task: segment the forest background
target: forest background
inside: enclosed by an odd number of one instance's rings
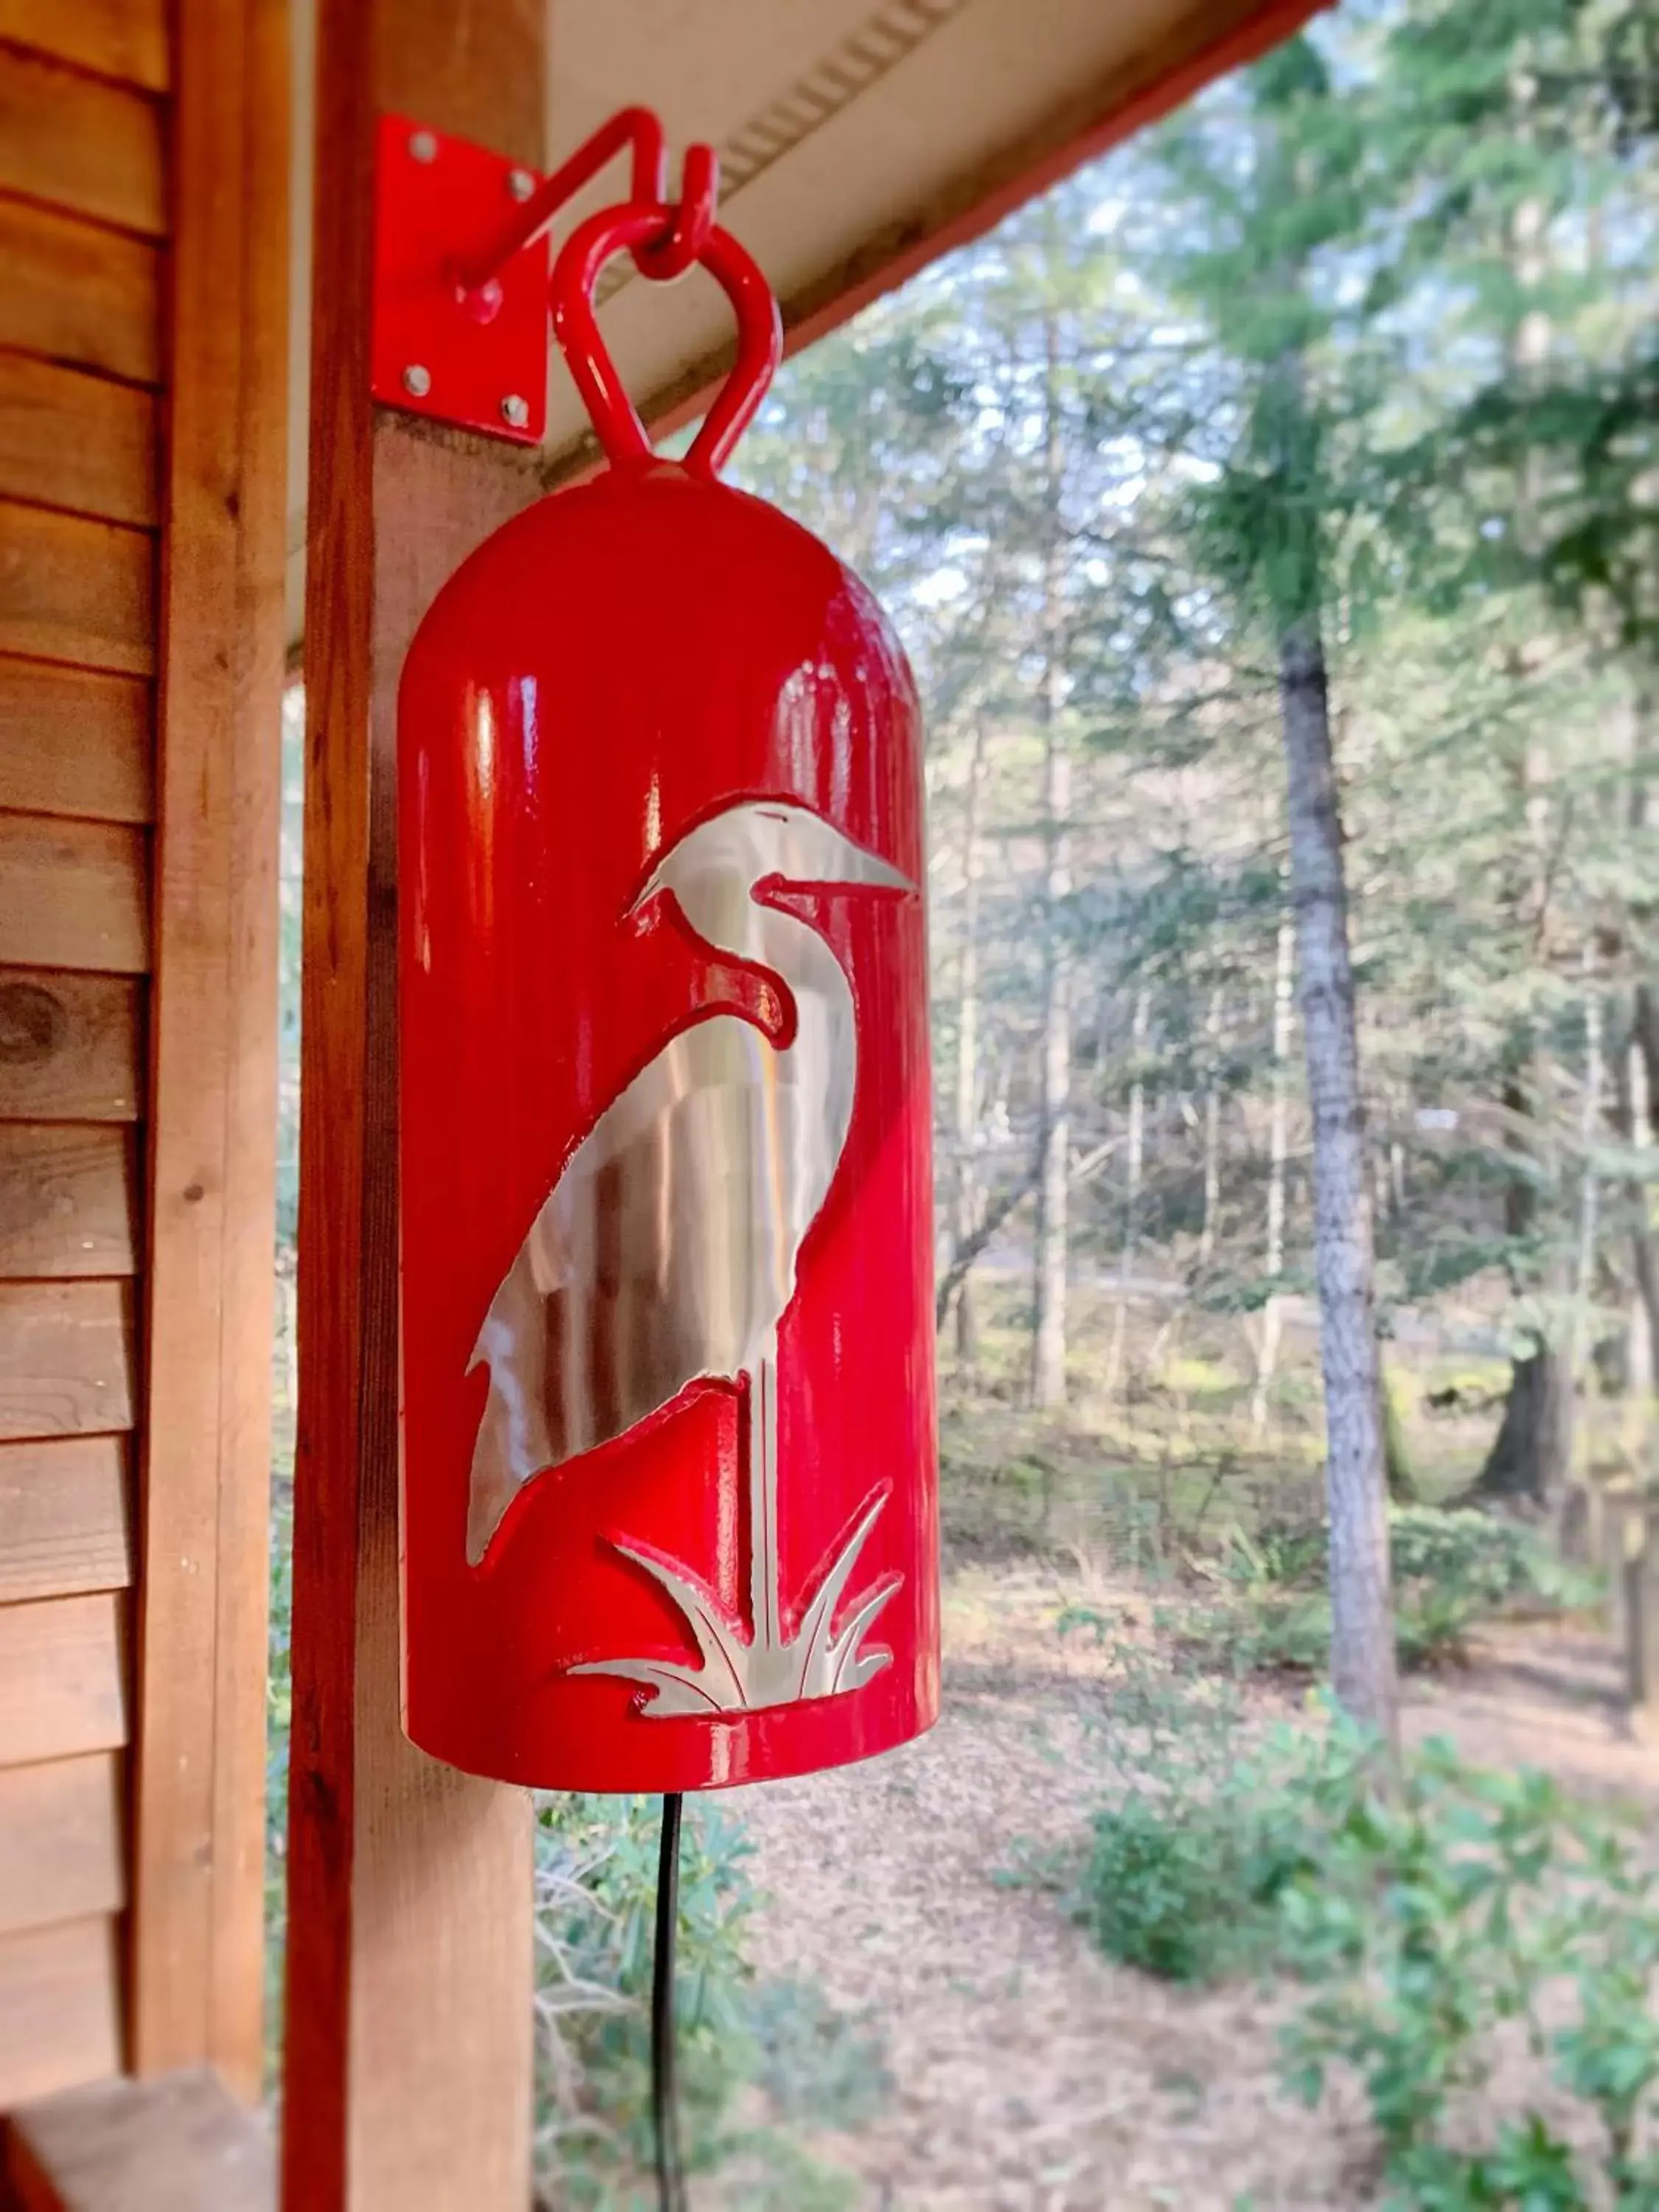
[[[1382,1481],[1553,1505],[1597,1443],[1576,1413],[1591,1392],[1635,1407],[1619,1448],[1641,1455],[1659,1310],[1648,1153],[1659,1096],[1651,811],[1659,731],[1656,23],[1623,0],[1443,0],[1348,8],[1113,155],[791,365],[745,453],[746,480],[823,534],[892,607],[917,665],[928,712],[941,1299],[956,1401],[990,1386],[1042,1413],[1087,1401],[1094,1432],[1201,1473],[1225,1462],[1221,1507],[1251,1511],[1250,1469],[1328,1460],[1337,1688],[1357,1712],[1385,1725],[1390,1698]],[[1286,1339],[1316,1321],[1323,1343],[1322,1409]]]

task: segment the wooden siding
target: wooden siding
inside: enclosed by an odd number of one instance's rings
[[[13,1933],[0,1941],[0,2075],[8,2103],[17,2103],[111,2075],[120,2063],[121,2041],[116,1921],[102,1913]]]
[[[165,91],[169,82],[169,56],[165,0],[52,0],[48,8],[37,0],[0,0],[0,40],[33,48],[67,64],[116,82],[155,92]]]
[[[0,1443],[0,1603],[127,1588],[132,1578],[127,1448],[119,1436],[100,1434]]]
[[[0,0],[0,2108],[110,2074],[121,2063],[130,1738],[137,1344],[145,1227],[145,1036],[149,966],[161,509],[159,429],[169,55],[163,0]]]

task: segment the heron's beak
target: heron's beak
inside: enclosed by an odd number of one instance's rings
[[[855,857],[853,865],[830,880],[843,882],[848,884],[908,893],[915,890],[916,885],[896,867],[849,842],[848,851]]]
[[[817,817],[791,810],[774,872],[793,887],[858,887],[911,892],[917,888],[902,872]]]

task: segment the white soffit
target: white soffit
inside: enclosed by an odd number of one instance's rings
[[[1243,0],[891,0],[872,9],[868,0],[553,0],[550,21],[551,159],[560,161],[617,107],[640,102],[658,109],[675,150],[694,138],[713,142],[721,155],[721,221],[750,250],[771,280],[797,343],[972,228],[975,210],[992,216],[1084,154],[1148,93],[1255,25],[1291,11]],[[602,282],[601,330],[647,417],[662,416],[701,391],[730,357],[731,311],[711,280],[697,275],[671,287],[647,283],[617,262]],[[586,416],[556,356],[550,380],[549,459],[574,456],[585,442]],[[617,194],[618,179],[607,179],[582,198],[582,213]]]
[[[808,340],[1216,70],[1289,31],[1319,0],[549,0],[550,166],[557,164],[617,108],[643,103],[660,112],[674,155],[694,139],[714,143],[722,161],[721,221],[753,253],[779,293],[789,346]],[[729,307],[713,282],[697,273],[671,287],[647,283],[619,261],[600,280],[600,326],[642,414],[659,424],[684,416],[728,363],[732,337]],[[295,0],[295,302],[293,463],[304,456],[304,303],[308,280],[312,0]],[[556,350],[550,365],[549,483],[592,459],[586,417]],[[290,635],[297,643],[305,530],[303,470],[292,467],[289,501]],[[622,161],[579,200],[555,234],[626,189]]]

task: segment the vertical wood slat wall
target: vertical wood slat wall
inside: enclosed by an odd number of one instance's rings
[[[115,2070],[121,2060],[120,1915],[127,1899],[125,1827],[137,1418],[146,975],[149,966],[163,299],[167,45],[161,0],[37,6],[0,0],[0,2107]]]
[[[281,677],[283,0],[0,0],[0,2109],[118,2070],[215,2063],[246,2094],[258,2088],[268,1297],[274,1143],[276,719]]]

